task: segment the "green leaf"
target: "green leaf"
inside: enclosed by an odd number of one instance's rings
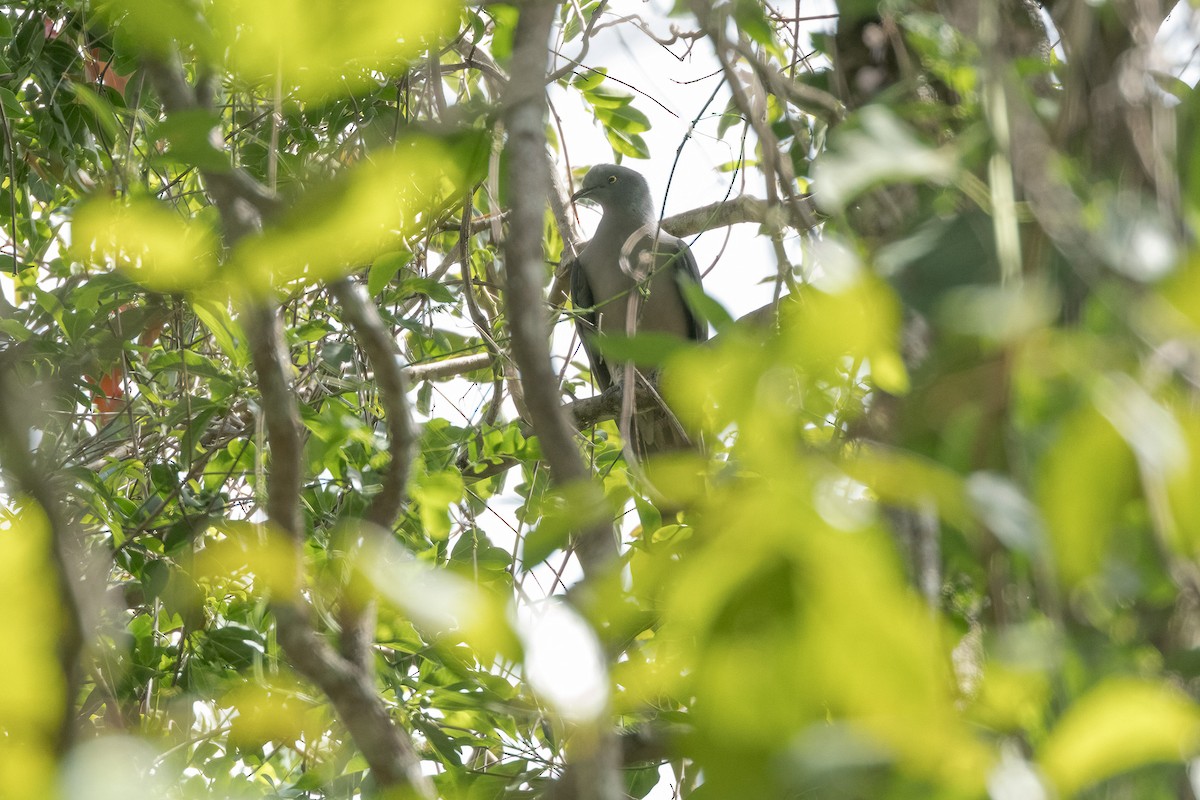
[[[636,800],[646,797],[658,784],[661,777],[658,765],[657,764],[639,769],[628,769],[623,772],[625,783],[625,790],[627,796]]]
[[[236,368],[241,369],[249,364],[250,356],[245,334],[238,323],[233,319],[225,305],[214,300],[197,300],[192,303],[192,308],[197,317],[212,334],[218,346],[231,360]]]
[[[413,294],[422,294],[439,303],[450,303],[454,302],[454,296],[446,286],[434,279],[422,277],[410,277],[401,282],[399,291],[402,296]]]
[[[112,103],[99,95],[93,87],[78,83],[72,83],[71,88],[78,103],[89,111],[102,129],[109,137],[115,138],[121,133],[121,126],[115,114]]]
[[[522,550],[522,570],[527,571],[546,560],[552,553],[567,546],[572,532],[580,531],[608,517],[612,511],[603,495],[594,484],[584,482],[571,484],[547,493],[543,499],[542,516],[537,526],[524,539]]]
[[[813,180],[817,187],[816,196],[822,207],[839,213],[858,195],[877,185],[891,183],[920,183],[948,184],[959,172],[957,156],[951,147],[934,148],[923,141],[891,111],[882,106],[869,106],[858,112],[856,124],[843,123],[836,128],[830,140],[830,148],[814,163]]]
[[[622,131],[627,134],[636,134],[650,130],[651,126],[648,117],[630,104],[628,104],[612,108],[597,107],[595,111],[596,117],[607,126]]]
[[[12,337],[16,341],[20,342],[26,340],[34,334],[20,321],[13,319],[0,319],[0,332]]]
[[[765,15],[763,3],[759,0],[737,0],[733,9],[733,19],[739,30],[745,33],[757,43],[768,46],[774,44],[774,35],[773,30]]]
[[[612,334],[595,337],[596,346],[606,358],[619,362],[632,362],[639,366],[648,367],[659,366],[674,354],[691,346],[689,342],[672,334],[657,332],[644,332],[631,337]]]
[[[579,9],[581,13],[574,13],[575,4],[564,4],[562,14],[566,16],[562,34],[563,40],[569,42],[579,36],[591,19],[599,4],[599,0],[593,0],[593,2],[586,3]]]
[[[1184,694],[1168,684],[1127,678],[1113,678],[1101,684],[1070,707],[1041,748],[1040,765],[1059,792],[1059,796],[1068,797],[1109,777],[1156,762],[1181,763],[1196,755],[1200,741],[1200,709]]]
[[[219,149],[214,141],[214,135],[219,138],[220,119],[216,114],[204,109],[173,112],[155,127],[149,135],[151,139],[168,141],[167,159],[209,171],[220,172],[228,171],[231,167],[229,156],[223,149]]]
[[[542,563],[555,551],[565,549],[569,540],[572,528],[563,518],[553,518],[542,523],[526,535],[523,544],[521,562],[523,571],[527,571]]]
[[[619,89],[605,84],[601,84],[585,93],[585,99],[596,108],[616,108],[630,103],[634,98],[633,94],[623,89]]]
[[[1046,449],[1037,474],[1037,498],[1054,553],[1054,561],[1065,583],[1075,586],[1102,569],[1117,538],[1125,507],[1137,497],[1138,471],[1134,454],[1111,423],[1092,408],[1084,408],[1063,419],[1057,438]]]
[[[464,492],[464,486],[461,474],[456,471],[447,470],[439,472],[419,474],[413,482],[411,491],[424,532],[433,541],[444,541],[448,536],[451,528],[450,507],[460,502]]]
[[[16,118],[18,119],[26,116],[26,111],[24,106],[12,91],[6,88],[0,87],[0,102],[3,106],[4,111],[10,120]]]
[[[629,134],[606,127],[605,132],[606,136],[615,153],[635,158],[648,159],[650,155],[648,146],[639,134]]]
[[[519,13],[517,9],[511,5],[503,4],[496,4],[489,7],[488,11],[494,23],[492,33],[492,55],[498,63],[503,64],[511,57],[514,35]]]
[[[581,69],[571,80],[570,85],[574,88],[582,92],[587,93],[595,90],[607,77],[608,69],[605,67],[592,69],[594,68],[581,67]]]
[[[248,667],[265,652],[262,636],[258,631],[235,625],[229,625],[208,631],[201,648],[208,660],[224,663],[235,669],[243,669]]]
[[[720,303],[709,295],[705,293],[701,285],[691,280],[680,280],[679,285],[686,303],[691,311],[701,319],[712,324],[719,332],[734,324],[734,319]]]
[[[391,251],[382,254],[376,258],[369,269],[367,285],[369,294],[373,296],[379,294],[386,285],[392,281],[402,268],[412,261],[413,255],[410,251]]]

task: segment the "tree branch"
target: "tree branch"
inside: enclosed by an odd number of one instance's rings
[[[767,201],[748,195],[742,195],[732,199],[714,203],[665,218],[661,222],[662,229],[676,236],[683,237],[718,228],[741,223],[754,222],[773,228],[787,226],[799,231],[810,231],[819,221],[817,209],[810,196],[796,198],[795,204],[802,207],[798,209],[791,204],[773,206]]]
[[[493,356],[489,353],[477,353],[433,362],[406,366],[403,371],[407,382],[415,383],[426,380],[437,380],[456,376],[490,367],[493,362]]]
[[[397,789],[402,797],[433,797],[434,793],[428,778],[422,774],[420,758],[408,734],[397,725],[379,695],[373,676],[341,657],[316,632],[304,609],[298,605],[280,604],[274,608],[280,644],[297,670],[317,683],[330,700],[371,768],[371,774],[377,786]]]
[[[392,529],[406,502],[406,486],[417,451],[419,435],[407,398],[407,384],[399,350],[394,339],[385,326],[374,304],[366,299],[361,289],[346,277],[333,282],[331,289],[342,307],[345,321],[349,323],[372,368],[380,402],[384,409],[390,444],[390,461],[384,474],[382,487],[365,512],[364,519],[385,530]],[[341,630],[340,642],[343,655],[358,665],[364,674],[373,674],[373,654],[371,649],[376,625],[375,602],[355,603],[348,592],[342,598],[338,617]]]
[[[385,474],[381,492],[374,498],[365,515],[365,519],[384,529],[392,528],[405,503],[407,482],[416,453],[419,434],[407,400],[408,382],[406,378],[407,369],[400,366],[401,355],[394,339],[385,326],[375,306],[366,300],[361,290],[346,277],[334,282],[331,288],[344,310],[344,318],[351,326],[372,367],[389,434],[391,461]]]
[[[289,383],[290,360],[284,341],[281,320],[271,301],[265,299],[249,304],[242,316],[257,376],[270,454],[267,493],[267,512],[272,525],[292,538],[296,554],[296,586],[290,597],[276,597],[272,604],[280,644],[294,667],[324,691],[370,766],[377,786],[395,789],[421,797],[433,797],[432,784],[421,772],[421,760],[407,732],[396,725],[378,693],[368,659],[349,660],[339,655],[317,631],[300,593],[303,546],[306,528],[299,501],[302,484],[302,435],[296,397]],[[261,229],[264,215],[275,205],[263,202],[265,190],[242,171],[220,172],[201,170],[207,191],[221,216],[226,248],[232,248],[240,239]],[[177,59],[170,62],[152,62],[146,67],[169,114],[201,107],[198,97],[187,83]],[[393,359],[394,383],[403,388],[403,379]],[[402,414],[388,424],[403,426]],[[399,441],[408,442],[408,432],[400,433]],[[361,646],[352,648],[361,655]]]
[[[558,485],[590,481],[591,476],[575,443],[575,432],[560,402],[557,376],[552,367],[548,343],[550,328],[542,287],[545,277],[542,243],[543,219],[551,176],[545,156],[545,130],[546,104],[544,84],[548,40],[556,6],[550,2],[523,7],[516,32],[505,118],[508,130],[508,188],[511,211],[509,234],[505,244],[507,320],[510,328],[512,353],[520,372],[530,418],[553,476]],[[614,532],[608,519],[589,524],[579,537],[576,550],[582,566],[589,578],[606,570],[618,554]]]
[[[549,356],[550,321],[542,288],[546,278],[543,249],[543,223],[551,174],[546,156],[545,121],[548,113],[545,86],[548,44],[557,3],[543,2],[522,7],[515,32],[505,115],[508,138],[506,145],[511,224],[505,245],[506,313],[511,335],[511,350],[520,372],[525,402],[556,485],[578,484],[594,492],[600,509],[604,503],[575,442],[576,434],[560,401],[559,382]],[[618,776],[619,748],[607,714],[601,714],[590,724],[576,730],[573,737],[578,746],[569,759],[569,768],[550,792],[550,796],[597,800],[614,800],[624,796]],[[609,571],[619,552],[611,521],[606,518],[584,523],[575,544],[587,585]]]

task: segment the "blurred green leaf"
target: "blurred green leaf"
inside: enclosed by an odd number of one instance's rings
[[[229,157],[217,144],[220,140],[219,126],[220,122],[216,114],[205,110],[197,109],[177,112],[169,116],[154,129],[151,137],[168,141],[167,157],[174,162],[186,164],[206,171],[225,172],[231,169]]]
[[[648,332],[629,337],[609,334],[595,338],[595,345],[605,357],[615,362],[632,362],[639,366],[648,367],[659,366],[680,350],[689,346],[685,340],[671,334]]]
[[[753,40],[762,45],[769,45],[773,43],[773,31],[765,15],[763,5],[756,0],[736,0],[733,6],[733,20],[739,29],[744,32]]]
[[[1166,684],[1123,678],[1112,678],[1099,685],[1069,708],[1040,749],[1039,763],[1047,776],[1063,797],[1069,797],[1111,776],[1151,763],[1191,758],[1200,748],[1200,711],[1188,697]]]
[[[916,134],[891,112],[881,106],[869,106],[859,111],[855,125],[840,126],[830,138],[829,149],[816,160],[813,171],[816,201],[830,213],[840,213],[855,197],[874,186],[895,182],[924,182],[946,184],[953,180],[958,171],[957,157],[950,148],[934,148],[921,141]]]

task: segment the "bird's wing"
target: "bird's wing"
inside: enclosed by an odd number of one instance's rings
[[[594,338],[598,330],[598,321],[595,309],[595,299],[584,269],[577,257],[568,263],[570,295],[575,314],[575,323],[595,381],[599,389],[603,391],[613,385],[608,366],[594,344]]]
[[[667,250],[672,256],[671,265],[676,271],[676,277],[680,282],[689,281],[699,287],[702,284],[698,264],[690,248],[684,240],[673,237],[670,241],[666,242]],[[702,343],[708,339],[708,323],[696,315],[685,302],[686,312],[690,325],[690,339]]]

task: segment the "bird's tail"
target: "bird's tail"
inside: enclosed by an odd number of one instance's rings
[[[631,396],[625,396],[619,426],[638,463],[643,463],[650,456],[697,447],[699,443],[692,439],[658,392],[656,376],[638,373],[636,377],[638,388]]]
[[[638,408],[633,415],[630,434],[635,453],[639,462],[643,462],[650,456],[691,448],[695,445],[670,409],[663,405],[656,403]]]

